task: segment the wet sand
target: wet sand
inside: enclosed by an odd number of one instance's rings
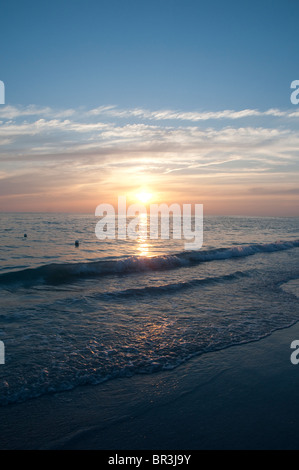
[[[172,371],[113,380],[97,386],[86,386],[70,391],[34,399],[22,404],[11,405],[0,409],[1,435],[0,449],[95,449],[116,450],[147,449],[151,450],[220,449],[299,449],[299,402],[298,398],[299,382],[299,367],[291,363],[291,342],[299,338],[299,323],[291,327],[278,331],[262,340],[199,356]]]

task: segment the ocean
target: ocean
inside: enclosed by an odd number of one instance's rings
[[[299,318],[298,299],[295,294],[298,289],[299,269],[299,218],[270,218],[204,216],[203,247],[196,251],[185,251],[183,240],[149,240],[143,232],[137,240],[98,240],[95,234],[97,219],[94,215],[42,213],[2,213],[0,220],[0,340],[5,344],[5,364],[0,365],[0,407],[55,393],[70,390],[87,385],[95,385],[121,377],[131,377],[137,374],[153,374],[158,371],[172,371],[188,362],[194,357],[241,344],[259,340],[275,331],[296,323]]]

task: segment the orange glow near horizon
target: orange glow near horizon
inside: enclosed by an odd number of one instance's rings
[[[244,183],[229,181],[209,181],[203,178],[196,181],[176,176],[175,180],[170,177],[156,177],[156,181],[146,181],[146,184],[138,186],[132,184],[133,180],[126,181],[118,174],[104,186],[98,184],[70,185],[67,189],[57,188],[44,192],[39,188],[39,192],[5,195],[0,196],[0,212],[43,212],[88,213],[93,214],[98,205],[104,203],[111,204],[117,212],[118,196],[126,196],[127,207],[132,204],[140,203],[147,207],[153,203],[170,205],[174,203],[183,204],[204,204],[204,215],[285,216],[299,216],[298,194],[292,190],[292,186],[286,184],[279,186],[270,183],[253,187],[250,181],[244,181]]]

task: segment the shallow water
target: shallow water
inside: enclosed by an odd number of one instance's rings
[[[275,330],[295,323],[299,317],[298,301],[293,289],[287,288],[299,278],[299,218],[204,217],[204,245],[199,251],[185,252],[183,240],[149,240],[143,235],[136,240],[98,240],[95,235],[96,218],[90,215],[42,214],[2,214],[0,226],[0,302],[0,339],[5,343],[5,364],[0,366],[0,404],[4,405],[57,391],[66,390],[85,384],[95,384],[117,377],[172,369],[197,355],[262,338]],[[78,249],[73,243],[77,239],[81,242]]]

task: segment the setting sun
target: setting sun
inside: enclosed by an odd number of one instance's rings
[[[146,203],[150,201],[151,198],[152,200],[152,194],[148,192],[144,191],[140,192],[141,193],[136,194],[136,198],[142,203]]]

